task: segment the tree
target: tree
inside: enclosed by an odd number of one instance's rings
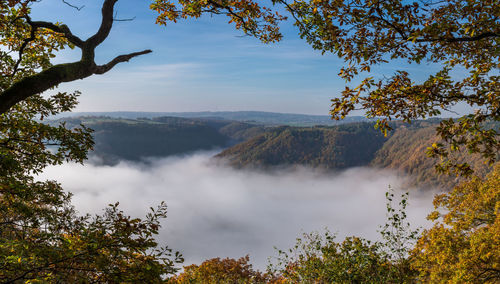
[[[278,268],[271,268],[278,272],[285,281],[283,283],[363,283],[367,282],[376,283],[386,283],[391,279],[390,266],[389,260],[380,253],[380,248],[378,243],[372,243],[364,239],[356,237],[349,237],[340,243],[334,242],[334,237],[328,233],[325,234],[324,238],[317,234],[304,234],[304,239],[298,239],[294,248],[287,252],[279,251],[280,255],[278,259]]]
[[[184,267],[184,271],[178,275],[171,277],[166,283],[205,283],[209,284],[228,283],[271,283],[277,280],[272,275],[264,274],[253,269],[251,264],[248,264],[249,260],[248,255],[237,260],[228,258],[223,259],[217,258],[210,259],[205,261],[199,265],[195,265],[195,264]]]
[[[409,122],[416,119],[436,116],[460,102],[476,108],[475,112],[456,119],[444,119],[436,130],[443,142],[433,144],[428,150],[429,155],[444,159],[437,169],[468,175],[472,173],[470,166],[465,163],[454,162],[449,152],[466,150],[471,153],[479,153],[490,165],[499,160],[500,144],[498,129],[485,126],[484,122],[500,120],[500,78],[497,71],[499,67],[500,11],[496,0],[403,1],[399,0],[295,0],[288,4],[286,0],[276,0],[284,5],[293,16],[303,38],[315,49],[336,54],[348,64],[340,70],[339,75],[348,82],[363,72],[370,72],[372,67],[395,60],[416,64],[425,62],[439,64],[440,70],[421,82],[412,80],[410,73],[402,69],[389,76],[377,79],[369,75],[356,87],[346,86],[341,97],[332,99],[331,116],[336,119],[341,119],[357,108],[365,109],[367,116],[379,118],[376,125],[385,132],[391,128],[387,122],[394,118]],[[466,73],[458,76],[452,72]]]
[[[68,26],[44,21],[35,21],[31,19],[29,4],[37,0],[11,0],[0,2],[0,15],[1,39],[0,44],[7,47],[9,51],[2,51],[1,61],[8,64],[8,69],[2,67],[3,79],[0,88],[0,113],[4,113],[16,104],[30,97],[55,87],[59,84],[85,78],[95,74],[104,74],[120,63],[151,52],[150,49],[117,56],[106,64],[99,65],[95,61],[95,50],[108,36],[114,21],[114,6],[118,0],[104,0],[102,8],[102,20],[98,31],[88,39],[84,40],[73,34]],[[209,1],[179,2],[180,10],[172,3],[162,0],[153,1],[151,8],[159,12],[157,23],[164,25],[169,21],[176,21],[180,18],[199,17],[204,13],[221,14],[226,14],[235,25],[245,33],[256,37],[265,42],[277,41],[282,37],[276,23],[284,18],[266,8],[262,8],[256,3],[249,0],[237,1]],[[50,59],[56,51],[67,46],[80,48],[82,54],[80,61],[54,65],[50,65]],[[32,59],[42,49],[48,51],[47,57]],[[20,75],[18,71],[27,66],[33,73]],[[32,63],[37,65],[43,70],[37,72],[35,68],[30,68]],[[11,51],[17,51],[17,58],[11,55]]]
[[[36,0],[10,0],[0,2],[0,112],[0,281],[8,283],[17,282],[76,282],[81,283],[100,282],[115,283],[119,282],[140,283],[162,282],[166,276],[176,271],[175,264],[183,261],[181,255],[157,244],[155,238],[160,226],[160,220],[166,217],[166,207],[164,203],[149,213],[144,220],[130,217],[118,209],[118,204],[110,205],[103,215],[89,216],[79,216],[71,204],[71,194],[65,192],[56,181],[37,181],[34,176],[48,166],[70,161],[83,163],[93,145],[91,130],[83,126],[68,130],[64,124],[50,125],[43,123],[44,118],[65,111],[69,111],[75,107],[79,93],[59,93],[47,98],[40,94],[62,83],[109,71],[117,64],[152,51],[146,50],[118,56],[102,66],[95,63],[95,50],[107,37],[112,27],[116,0],[104,0],[102,8],[102,22],[97,32],[85,41],[74,35],[66,25],[32,20],[30,16],[30,4]],[[232,17],[237,27],[266,41],[271,41],[279,38],[278,33],[268,28],[276,24],[274,15],[259,11],[256,5],[239,6],[234,3],[221,5],[213,2],[204,5],[203,12],[218,13],[225,11]],[[81,49],[83,55],[79,61],[62,64],[52,65],[51,60],[59,50],[68,47]],[[269,25],[260,26],[253,19],[265,16]],[[157,11],[161,11],[161,6],[156,6]]]
[[[434,202],[436,210],[427,217],[434,222],[434,226],[428,230],[424,231],[412,253],[414,259],[412,266],[419,271],[421,279],[425,282],[436,282],[445,279],[457,283],[499,283],[500,277],[500,166],[496,166],[486,179],[482,180],[476,177],[470,181],[456,187],[452,192],[437,196]]]
[[[83,162],[93,143],[90,130],[83,126],[73,129],[67,129],[62,125],[51,126],[43,123],[38,118],[70,110],[75,106],[77,94],[59,93],[47,99],[37,95],[17,104],[5,114],[0,115],[0,282],[5,283],[31,281],[88,283],[93,282],[151,282],[160,281],[163,277],[176,271],[174,264],[183,260],[181,256],[166,247],[159,246],[155,240],[160,224],[161,219],[166,217],[166,206],[162,203],[157,210],[152,210],[144,220],[130,217],[118,209],[117,204],[109,206],[103,215],[90,216],[90,215],[79,216],[71,204],[71,194],[65,192],[56,181],[37,181],[33,175],[40,172],[48,165],[60,164],[66,161]]]
[[[418,231],[412,231],[406,219],[407,194],[403,194],[399,203],[399,211],[392,206],[394,195],[390,190],[386,195],[387,201],[387,222],[380,232],[384,242],[374,242],[355,236],[347,237],[341,242],[336,242],[334,235],[326,231],[322,237],[319,233],[304,234],[304,238],[298,238],[295,246],[287,251],[278,250],[277,263],[269,265],[270,272],[280,276],[280,280],[285,283],[415,283],[415,270],[410,267],[411,260],[407,255],[418,236]]]

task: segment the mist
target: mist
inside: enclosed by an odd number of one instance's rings
[[[168,217],[163,221],[159,236],[160,243],[182,253],[186,260],[184,264],[199,263],[212,257],[227,257],[238,258],[249,254],[252,264],[259,269],[265,269],[268,257],[277,256],[274,247],[285,249],[292,247],[296,238],[305,232],[329,230],[337,235],[340,241],[346,236],[355,235],[374,240],[379,238],[378,228],[386,222],[386,205],[385,194],[390,186],[398,193],[403,182],[394,172],[365,168],[356,168],[334,173],[300,167],[270,171],[237,170],[212,160],[213,152],[203,152],[188,156],[153,159],[146,163],[121,162],[115,166],[67,164],[47,168],[39,179],[56,179],[68,191],[73,193],[73,203],[80,213],[102,213],[107,204],[120,202],[120,208],[130,215],[136,217],[144,216],[149,207],[154,207],[164,200],[168,207]],[[415,227],[427,225],[425,218],[432,208],[432,192],[411,191],[408,212],[409,220]]]

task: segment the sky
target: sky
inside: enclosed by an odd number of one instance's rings
[[[267,45],[252,37],[244,36],[230,24],[225,16],[206,16],[161,26],[155,24],[155,13],[149,9],[150,1],[120,0],[116,5],[117,19],[133,19],[132,21],[116,21],[110,35],[97,50],[97,64],[105,63],[117,55],[152,48],[153,53],[134,58],[130,62],[120,64],[104,75],[96,75],[79,81],[61,84],[58,91],[81,91],[80,104],[75,111],[144,111],[167,112],[202,111],[228,111],[249,110],[327,115],[330,108],[330,99],[339,95],[346,83],[336,75],[343,64],[342,60],[331,54],[323,54],[314,50],[298,37],[297,29],[289,21],[280,26],[285,38],[281,42]],[[73,0],[69,2],[77,6],[85,6],[79,11],[64,4],[60,0],[46,0],[32,5],[32,19],[66,23],[74,34],[86,39],[96,31],[100,22],[100,6],[103,1]],[[427,66],[410,66],[396,61],[384,66],[376,67],[371,75],[390,74],[401,67],[414,73],[417,80],[435,68]],[[78,60],[80,55],[79,50],[62,51],[53,62],[60,63]]]

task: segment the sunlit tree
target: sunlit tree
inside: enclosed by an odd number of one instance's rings
[[[469,105],[477,110],[456,119],[444,119],[436,130],[442,141],[429,146],[427,154],[444,159],[438,166],[439,170],[468,175],[472,173],[471,167],[465,163],[454,161],[449,154],[454,151],[466,151],[480,154],[490,165],[499,160],[500,142],[497,128],[488,127],[484,122],[500,120],[500,78],[498,74],[500,50],[500,11],[498,1],[494,0],[403,1],[399,0],[276,0],[286,7],[293,17],[302,37],[315,49],[334,54],[345,60],[346,66],[340,69],[339,76],[347,81],[360,81],[356,86],[347,85],[339,97],[332,99],[332,118],[341,119],[356,109],[364,109],[368,117],[378,117],[377,126],[386,131],[390,129],[389,120],[400,119],[409,122],[416,119],[438,116],[460,103]],[[403,62],[419,64],[423,70],[428,63],[433,64],[440,70],[421,81],[415,79],[415,72],[399,68],[391,74],[371,74],[372,68],[382,64],[399,64]]]
[[[185,267],[182,273],[168,279],[167,283],[177,283],[181,284],[186,283],[199,283],[216,284],[221,283],[225,284],[240,283],[271,283],[278,280],[271,275],[263,273],[253,269],[251,264],[249,264],[249,256],[246,256],[239,259],[223,258],[225,259],[215,258],[203,261],[200,265],[190,265]]]
[[[0,115],[0,283],[38,282],[59,283],[120,282],[160,282],[163,277],[176,271],[174,264],[182,261],[182,257],[154,241],[160,226],[160,220],[166,217],[166,207],[164,203],[146,215],[145,219],[131,218],[121,211],[115,204],[106,209],[104,214],[94,216],[77,214],[70,202],[72,195],[64,191],[56,181],[39,181],[34,177],[49,165],[57,165],[66,162],[84,162],[93,143],[90,129],[83,126],[68,130],[64,124],[52,125],[43,123],[46,117],[73,109],[77,102],[78,91],[72,94],[60,93],[47,97],[34,93],[12,104],[10,94],[17,89],[27,90],[40,87],[34,78],[47,79],[44,72],[53,68],[50,61],[58,50],[71,44],[66,37],[49,29],[43,29],[30,22],[28,1],[0,1],[0,43],[2,47],[0,54],[0,101],[6,103]]]
[[[438,282],[446,280],[456,283],[499,283],[500,277],[500,166],[496,166],[494,170],[484,181],[477,178],[456,187],[452,192],[436,196],[435,203],[436,210],[429,215],[429,219],[435,222],[432,228],[424,232],[413,252],[414,260],[412,265],[420,272],[421,279],[426,282]]]

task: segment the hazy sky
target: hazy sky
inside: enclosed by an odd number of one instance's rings
[[[61,85],[61,89],[69,91],[77,89],[83,92],[77,111],[192,111],[255,110],[328,115],[331,98],[338,95],[346,83],[336,76],[343,62],[335,56],[314,51],[297,36],[297,31],[290,22],[281,26],[285,37],[281,43],[266,45],[251,37],[243,37],[224,16],[206,16],[196,20],[190,19],[167,27],[155,25],[155,13],[149,9],[149,1],[121,0],[116,4],[117,18],[134,18],[133,21],[116,22],[108,39],[97,50],[97,63],[104,63],[117,55],[152,48],[153,53],[136,58],[127,63],[120,64],[107,74]],[[96,31],[100,22],[100,1],[73,0],[69,2],[79,6],[86,5],[82,10],[78,11],[63,4],[61,0],[45,0],[33,5],[33,19],[66,23],[76,35],[86,38]],[[390,75],[402,62],[392,62],[386,66],[375,68],[373,72],[375,76],[382,74]],[[404,65],[405,70],[412,72],[417,79],[422,77],[433,67]],[[63,52],[56,59],[56,63],[79,59],[79,50]]]

